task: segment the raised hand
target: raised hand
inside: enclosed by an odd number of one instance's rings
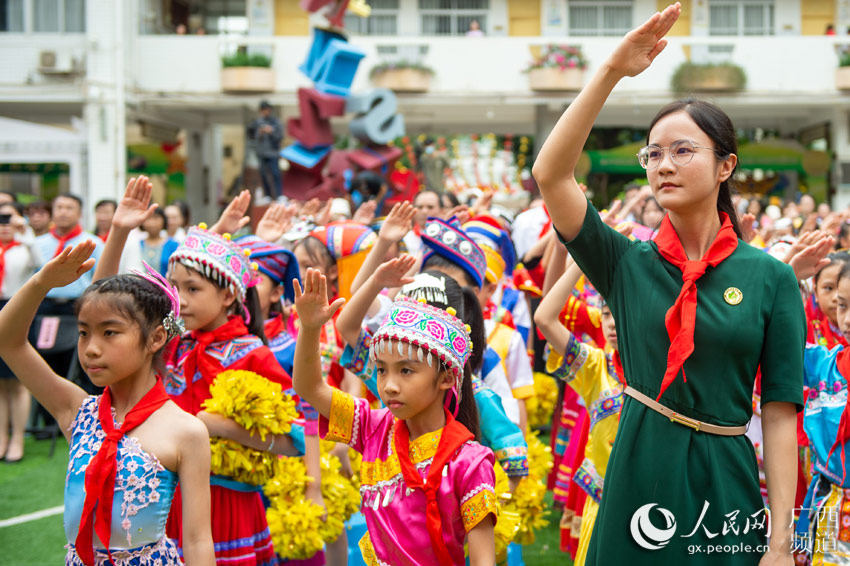
[[[329,305],[327,298],[327,279],[319,270],[308,268],[303,281],[303,290],[297,280],[293,280],[295,299],[295,306],[302,328],[318,329],[331,319],[336,311],[345,303],[345,298],[339,298]]]
[[[277,203],[270,205],[256,227],[255,235],[269,242],[276,242],[292,227],[292,218],[295,213],[297,207],[293,204],[287,205]]]
[[[119,201],[112,219],[112,226],[129,230],[137,228],[143,224],[151,216],[158,205],[150,203],[152,191],[152,185],[147,177],[143,175],[136,178],[131,178],[126,187],[123,198]]]
[[[384,288],[396,288],[414,281],[413,277],[407,275],[416,263],[416,258],[408,254],[402,254],[400,257],[392,259],[380,265],[373,276],[378,284]]]
[[[623,205],[622,200],[614,200],[609,209],[600,213],[600,216],[604,223],[605,223],[612,227],[616,227],[618,223],[618,214]]]
[[[210,229],[213,232],[220,234],[228,233],[233,234],[239,230],[250,222],[250,217],[245,215],[251,202],[250,192],[244,189],[238,196],[231,201],[222,213],[219,219]]]
[[[318,212],[315,219],[317,226],[324,226],[330,223],[331,219],[331,211],[332,203],[333,199],[328,199],[322,208]]]
[[[828,235],[820,230],[815,230],[804,233],[792,244],[783,260],[784,263],[790,263],[791,259],[809,246],[816,243]]]
[[[95,241],[87,240],[73,247],[67,247],[57,256],[50,261],[39,271],[33,276],[40,285],[52,288],[63,287],[77,280],[94,266],[95,260],[90,257],[95,248]]]
[[[649,67],[653,60],[667,46],[667,41],[664,37],[668,32],[681,14],[681,7],[678,2],[669,6],[662,12],[655,14],[643,24],[629,32],[610,57],[606,64],[611,70],[623,76],[636,76]]]
[[[793,269],[798,280],[804,280],[814,276],[816,274],[830,263],[826,257],[833,248],[835,242],[833,237],[821,232],[822,236],[814,243],[810,245],[795,255],[790,259],[789,263]]]
[[[460,205],[455,207],[454,207],[444,214],[444,219],[447,220],[451,219],[453,216],[457,218],[458,222],[462,225],[466,223],[471,217],[468,205]]]
[[[739,227],[742,233],[742,238],[746,243],[750,243],[756,237],[756,233],[754,226],[756,218],[753,214],[747,213],[740,217],[739,222]]]
[[[400,242],[404,237],[412,228],[412,223],[416,213],[416,209],[408,200],[400,203],[395,204],[388,215],[385,219],[379,231],[379,238],[391,242]]]
[[[374,220],[377,207],[377,202],[373,200],[370,200],[365,202],[357,209],[352,217],[352,221],[365,225],[369,225]]]

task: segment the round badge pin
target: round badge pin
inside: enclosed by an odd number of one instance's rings
[[[728,304],[733,306],[737,305],[741,303],[743,299],[743,294],[740,289],[734,287],[730,287],[726,289],[723,295],[724,299]]]

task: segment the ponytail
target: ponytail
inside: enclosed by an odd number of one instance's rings
[[[725,212],[729,218],[737,237],[743,239],[743,235],[739,225],[738,213],[732,201],[732,189],[730,186],[730,182],[728,179],[720,184],[717,202],[717,208],[718,212]]]
[[[481,438],[478,410],[474,398],[474,393],[472,385],[472,370],[468,361],[464,368],[464,376],[460,394],[461,403],[457,407],[457,416],[456,420],[465,426],[474,436],[476,441],[480,442]],[[458,400],[454,397],[448,410],[454,412]]]
[[[260,338],[265,345],[269,345],[264,332],[264,322],[258,294],[255,287],[249,287],[246,292],[244,303],[236,302],[237,312],[235,313],[245,319],[245,310],[250,316],[250,321],[245,320],[249,333]]]
[[[469,287],[462,287],[463,307],[460,318],[471,327],[470,336],[473,346],[468,364],[473,372],[479,372],[483,363],[484,353],[486,349],[486,335],[483,322],[483,313],[477,296],[473,290]]]

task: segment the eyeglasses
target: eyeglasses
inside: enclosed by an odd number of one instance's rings
[[[672,143],[669,147],[671,160],[675,164],[681,166],[686,165],[691,162],[697,149],[707,149],[715,151],[714,148],[699,146],[688,140],[679,140]],[[663,160],[666,147],[662,147],[652,144],[641,149],[637,154],[640,165],[645,169],[652,170],[658,167]]]

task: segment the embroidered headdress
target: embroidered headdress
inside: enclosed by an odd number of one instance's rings
[[[407,297],[400,297],[392,305],[383,324],[373,336],[370,351],[370,358],[374,363],[378,355],[396,347],[400,356],[406,353],[410,360],[426,361],[432,368],[435,359],[446,368],[455,377],[455,391],[459,401],[465,366],[470,356],[473,345],[471,341],[469,328],[457,317],[452,306],[445,310],[429,305],[422,300],[418,301]]]
[[[453,217],[447,221],[432,217],[426,223],[421,237],[425,246],[429,248],[424,257],[425,261],[433,254],[437,254],[455,263],[469,274],[480,288],[483,284],[487,268],[487,263],[484,253],[476,242],[466,233],[462,230],[458,221]]]
[[[275,284],[284,286],[284,299],[290,302],[294,301],[293,279],[297,279],[300,284],[300,273],[298,263],[292,251],[269,242],[255,235],[246,235],[233,241],[241,248],[251,250],[250,258],[257,266],[258,271],[269,277]]]
[[[244,301],[247,289],[257,283],[256,266],[249,262],[250,250],[241,248],[231,241],[228,234],[220,235],[206,229],[206,225],[202,223],[198,226],[190,228],[184,241],[169,258],[169,266],[176,262],[196,271],[228,288],[240,301]]]

